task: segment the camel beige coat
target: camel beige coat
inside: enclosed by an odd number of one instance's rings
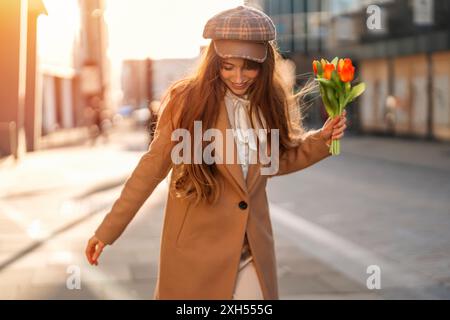
[[[278,288],[273,236],[266,189],[267,180],[269,176],[260,174],[260,164],[251,164],[245,182],[239,162],[234,164],[217,164],[218,176],[223,187],[218,203],[214,205],[201,204],[197,208],[186,200],[176,198],[169,193],[166,204],[161,243],[160,260],[157,285],[155,291],[155,299],[232,299],[245,234],[246,232],[257,273],[265,299],[278,299]],[[158,123],[154,140],[126,182],[120,196],[95,233],[98,238],[107,244],[113,244],[120,235],[155,188],[168,174],[172,166],[171,155],[171,134],[181,112],[174,107],[167,107],[163,112]],[[325,141],[321,136],[320,129],[307,132],[298,147],[290,150],[279,159],[279,172],[275,175],[282,175],[306,168],[331,155]],[[226,139],[226,128],[231,129],[224,102],[222,102],[216,126]],[[243,201],[249,205],[244,209],[238,204]],[[236,159],[236,147],[234,143],[234,154]]]

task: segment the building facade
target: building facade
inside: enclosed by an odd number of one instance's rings
[[[2,85],[0,89],[0,156],[14,155],[16,159],[25,152],[47,147],[46,141],[49,136],[62,130],[79,128],[86,125],[85,109],[93,99],[100,99],[103,105],[109,105],[109,62],[106,55],[107,41],[107,30],[103,15],[105,5],[103,0],[68,0],[63,2],[55,0],[0,1],[0,40],[2,44],[1,49],[0,76]]]
[[[450,23],[448,19],[450,15],[450,2],[443,0],[324,1],[293,0],[286,1],[259,0],[246,2],[263,10],[271,16],[276,23],[279,35],[278,44],[284,55],[296,63],[298,76],[310,72],[312,59],[324,57],[331,59],[335,56],[352,58],[358,69],[358,80],[366,82],[367,90],[361,99],[349,106],[351,129],[362,132],[387,134],[450,141],[450,101],[448,93],[450,89]],[[313,115],[318,108],[313,108]]]

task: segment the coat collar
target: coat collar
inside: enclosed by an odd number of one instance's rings
[[[232,134],[227,137],[227,129],[232,129],[228,116],[224,99],[222,99],[220,106],[216,127],[222,134],[224,145],[218,151],[218,156],[222,162],[217,165],[218,170],[220,171],[230,178],[236,188],[243,196],[247,195],[254,185],[260,175],[260,164],[250,164],[247,175],[247,179],[245,181],[241,166],[237,160],[237,146]],[[226,158],[227,152],[226,147],[229,137],[233,140],[232,146],[233,163],[229,164],[226,163]]]

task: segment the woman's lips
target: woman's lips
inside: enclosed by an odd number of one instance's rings
[[[234,87],[232,88],[239,89],[243,89],[247,87],[247,83],[244,83],[240,85],[233,83],[230,84]]]

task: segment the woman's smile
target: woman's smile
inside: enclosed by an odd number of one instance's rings
[[[241,83],[239,84],[231,82],[232,85],[235,89],[240,90],[241,90],[247,87],[248,83]]]
[[[245,63],[244,59],[238,58],[227,58],[222,61],[222,66],[220,70],[220,76],[222,80],[231,91],[235,94],[239,96],[247,94],[248,89],[256,80],[259,74],[259,69],[250,69]]]

